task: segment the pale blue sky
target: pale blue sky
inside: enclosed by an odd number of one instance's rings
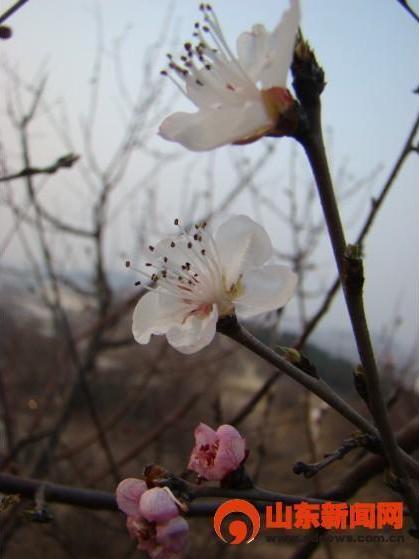
[[[336,164],[347,158],[353,174],[366,175],[380,163],[384,169],[373,186],[373,193],[379,189],[391,166],[413,121],[418,107],[417,98],[411,92],[418,84],[417,66],[419,42],[415,23],[395,0],[302,0],[302,30],[310,41],[326,71],[328,85],[323,97],[324,123],[334,129],[334,155]],[[145,46],[154,41],[158,34],[169,3],[165,0],[30,0],[26,6],[10,20],[15,33],[12,40],[0,42],[0,60],[15,68],[29,80],[43,64],[49,70],[48,94],[50,99],[64,98],[74,117],[73,130],[77,131],[77,116],[85,111],[88,81],[97,38],[94,17],[100,7],[106,44],[110,45],[129,25],[130,29],[124,49],[124,63],[130,84],[135,86]],[[413,156],[405,167],[378,220],[366,246],[367,304],[373,329],[379,331],[392,317],[397,303],[406,322],[399,336],[410,343],[417,337],[418,275],[417,259],[419,246],[417,231],[419,199],[417,161]],[[259,21],[272,30],[287,4],[286,0],[219,0],[212,3],[232,45],[239,34]],[[177,33],[182,43],[189,39],[194,21],[198,18],[198,2],[194,0],[173,1]],[[98,140],[99,147],[106,153],[107,147],[105,138],[116,121],[114,93],[111,88],[102,101],[101,126],[105,133]],[[39,155],[48,163],[63,152],[48,141],[48,135],[39,128]],[[331,323],[341,324],[342,305],[336,305],[330,318]],[[260,146],[256,144],[245,148],[251,157],[257,154]],[[193,110],[193,106],[179,99],[178,107]],[[11,1],[0,0],[0,9],[4,10]],[[218,181],[228,181],[228,175],[223,175],[222,166]],[[155,69],[157,75],[165,62],[163,57]],[[419,0],[411,0],[412,7],[419,11]],[[281,140],[286,154],[290,140]],[[183,149],[168,145],[170,152]],[[4,114],[0,118],[4,128]],[[278,159],[278,167],[285,161]]]

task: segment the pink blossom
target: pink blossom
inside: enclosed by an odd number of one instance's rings
[[[185,547],[189,528],[187,521],[182,516],[178,516],[163,524],[157,524],[156,531],[156,540],[168,550],[178,553]]]
[[[179,511],[172,496],[164,488],[156,487],[145,492],[141,498],[139,507],[141,516],[150,522],[164,523],[174,518],[179,515]]]
[[[126,522],[126,526],[128,531],[131,538],[144,539],[148,539],[148,532],[150,531],[151,525],[150,525],[140,517],[127,516]]]
[[[119,509],[123,511],[127,515],[135,517],[139,515],[139,504],[141,496],[147,491],[147,484],[142,480],[134,478],[127,478],[120,482],[116,490],[116,498]]]
[[[132,538],[138,539],[138,549],[146,552],[151,559],[174,559],[178,557],[180,552],[186,547],[189,528],[188,524],[183,517],[177,516],[166,523],[156,524],[132,517],[127,517],[127,528]]]
[[[188,466],[188,468],[194,471],[203,479],[214,481],[220,481],[225,478],[228,474],[238,469],[245,457],[246,444],[244,440],[236,429],[229,425],[222,425],[216,431],[201,422],[195,430],[195,446],[192,452]]]
[[[126,526],[131,537],[137,540],[139,550],[145,551],[151,559],[176,559],[187,544],[188,524],[180,515],[175,498],[168,490],[156,487],[149,489],[144,481],[133,478],[129,478],[122,481],[116,489],[116,497],[119,508],[127,515]]]

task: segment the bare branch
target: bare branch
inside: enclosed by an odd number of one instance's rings
[[[27,0],[19,0],[9,8],[2,14],[0,16],[0,24],[1,24],[5,21],[14,13],[18,10],[25,4],[29,1]]]
[[[281,371],[309,390],[327,403],[340,414],[364,432],[376,437],[381,443],[381,438],[377,429],[344,400],[322,379],[311,376],[282,357],[270,348],[258,340],[238,323],[236,317],[227,317],[218,321],[217,330],[237,342],[279,369]],[[418,469],[419,465],[406,453],[402,451],[403,458],[410,466]]]
[[[410,14],[417,23],[419,23],[419,16],[414,11],[408,3],[407,0],[397,0],[402,7]]]
[[[361,245],[367,236],[391,188],[394,184],[400,170],[408,156],[412,151],[413,142],[419,127],[419,114],[418,114],[405,142],[400,154],[395,163],[379,195],[373,200],[370,211],[359,234],[356,239],[355,244]],[[307,340],[329,308],[339,288],[340,282],[339,275],[329,289],[321,305],[316,313],[312,316],[295,345],[297,349],[301,349]]]
[[[78,160],[80,156],[73,154],[68,154],[59,158],[52,164],[48,166],[44,167],[29,167],[25,168],[19,172],[9,175],[0,177],[0,182],[4,182],[39,174],[54,174],[61,169],[66,168],[71,168]]]
[[[307,119],[305,129],[300,132],[296,138],[304,148],[315,180],[329,235],[358,352],[365,375],[369,398],[369,408],[381,437],[384,452],[395,475],[399,478],[409,509],[419,530],[419,499],[407,472],[406,467],[394,435],[383,396],[375,357],[366,317],[363,296],[363,284],[364,280],[362,260],[357,249],[347,244],[335,195],[323,138],[320,95],[325,86],[323,69],[319,66],[313,52],[300,56],[296,50],[292,67],[294,87]]]

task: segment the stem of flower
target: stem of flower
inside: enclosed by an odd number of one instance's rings
[[[354,248],[347,246],[332,183],[323,139],[321,123],[321,106],[319,96],[315,103],[312,97],[305,107],[308,126],[298,138],[306,153],[315,179],[328,230],[353,331],[366,380],[370,410],[381,437],[384,453],[390,466],[399,481],[412,516],[417,526],[419,526],[419,499],[409,477],[392,429],[382,393],[377,367],[366,318],[363,301],[363,273],[362,260]]]
[[[192,500],[211,497],[218,498],[225,498],[229,499],[238,498],[245,499],[254,502],[260,501],[273,503],[280,502],[290,505],[302,502],[302,501],[317,504],[325,503],[325,500],[313,497],[293,495],[275,492],[257,488],[242,490],[230,489],[219,487],[207,486],[203,485],[199,486],[193,486],[189,484],[188,487],[189,495]]]
[[[217,330],[264,359],[292,378],[326,402],[341,415],[362,431],[371,435],[381,441],[380,433],[375,427],[344,400],[322,379],[313,377],[304,372],[300,369],[292,364],[277,353],[254,337],[254,336],[238,323],[236,317],[232,316],[218,320]],[[404,459],[409,467],[418,472],[418,464],[410,455],[401,450]]]

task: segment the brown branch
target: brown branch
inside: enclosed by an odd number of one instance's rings
[[[108,492],[71,487],[59,484],[5,474],[0,473],[0,491],[6,494],[16,494],[23,498],[33,499],[38,491],[42,488],[46,503],[59,503],[97,510],[105,510],[114,511],[118,510],[114,494]],[[192,516],[200,514],[201,510],[211,514],[220,505],[220,499],[231,498],[244,498],[252,501],[271,502],[282,502],[288,504],[300,503],[302,501],[313,503],[325,503],[323,499],[279,493],[256,488],[247,490],[236,490],[205,486],[193,486],[180,480],[182,486],[191,499],[214,497],[218,499],[216,503],[211,503],[211,507],[203,510],[199,505],[191,504],[186,514]]]
[[[27,194],[35,209],[36,229],[54,300],[52,306],[53,318],[58,331],[62,331],[65,337],[70,357],[77,371],[80,389],[85,397],[88,409],[93,423],[97,431],[99,440],[106,458],[110,465],[114,480],[119,481],[120,477],[112,451],[102,427],[100,419],[87,377],[88,367],[82,365],[75,343],[70,325],[65,311],[62,304],[58,278],[56,274],[51,251],[46,237],[43,219],[36,202],[36,194],[31,174],[27,174],[25,178]],[[45,87],[46,80],[44,78],[35,91],[31,107],[26,114],[22,116],[19,127],[22,155],[25,168],[31,168],[28,135],[28,127],[34,117]],[[52,454],[53,444],[57,444],[58,440],[55,435],[60,434],[61,430],[54,431],[49,441],[47,454],[46,452],[34,470],[36,474],[44,469]],[[98,341],[94,337],[91,341],[90,348],[93,355]]]
[[[39,480],[23,478],[7,474],[0,474],[0,491],[9,494],[17,494],[25,498],[33,499],[40,486],[44,488],[46,502],[55,502],[68,504],[86,508],[112,510],[117,510],[115,498],[113,494],[100,491],[75,488]]]
[[[370,230],[390,190],[398,176],[399,172],[408,156],[412,151],[413,142],[419,127],[419,114],[418,114],[401,151],[391,171],[378,196],[373,199],[369,213],[356,239],[355,244],[362,245]],[[307,323],[303,332],[295,344],[296,349],[301,349],[304,345],[309,337],[328,310],[340,286],[340,279],[338,275],[329,289],[322,303],[317,311]]]
[[[397,0],[402,7],[410,14],[417,23],[419,23],[419,16],[414,11],[411,7],[406,0]]]
[[[28,0],[18,0],[16,3],[9,8],[2,14],[0,16],[0,24],[1,24],[5,21],[14,13],[21,8],[24,4],[28,2]]]
[[[340,482],[326,492],[320,493],[319,497],[328,500],[347,501],[351,498],[374,477],[384,471],[387,462],[379,455],[370,455],[360,461],[357,465],[344,475]],[[397,442],[406,452],[412,452],[419,447],[419,416],[417,416],[397,432]],[[308,559],[316,551],[319,541],[309,541],[299,548],[291,555],[290,559]],[[323,530],[317,530],[312,533],[317,534],[324,532]]]
[[[364,280],[362,260],[355,248],[347,245],[333,186],[323,139],[320,96],[325,86],[323,70],[318,64],[314,54],[301,38],[299,51],[297,46],[292,68],[294,80],[294,86],[305,115],[305,126],[298,131],[296,138],[305,150],[315,180],[329,235],[355,340],[365,376],[369,398],[369,408],[379,432],[385,455],[394,473],[398,477],[411,514],[419,529],[419,498],[410,479],[392,429],[382,391],[375,357],[369,332],[363,301],[363,284]]]
[[[337,394],[322,379],[311,376],[294,365],[257,339],[238,323],[237,318],[233,316],[224,318],[219,320],[217,326],[217,330],[221,333],[234,340],[271,364],[277,367],[282,373],[286,374],[303,386],[314,393],[320,398],[325,401],[339,413],[349,421],[363,431],[376,435],[376,431],[372,425]]]
[[[235,316],[230,316],[219,320],[217,326],[217,330],[221,333],[234,340],[271,364],[326,402],[341,415],[363,432],[367,433],[375,437],[381,442],[380,432],[368,421],[344,400],[322,379],[312,376],[294,365],[257,339],[239,324]],[[419,465],[408,454],[403,452],[403,457],[407,465],[416,471]]]
[[[32,499],[40,487],[44,488],[46,502],[55,502],[88,508],[113,511],[117,510],[114,494],[100,491],[76,488],[32,479],[23,478],[7,474],[0,474],[0,491],[9,494],[17,494],[25,498]],[[343,478],[339,484],[318,497],[298,497],[256,489],[246,493],[251,498],[257,498],[269,503],[281,498],[286,502],[298,502],[302,500],[315,499],[315,502],[347,500],[351,497],[374,476],[384,470],[386,464],[384,459],[379,456],[373,455],[365,458],[347,474]],[[419,417],[416,417],[397,433],[397,439],[400,445],[407,451],[411,452],[419,446]],[[220,502],[214,503],[193,503],[187,514],[191,516],[212,515]],[[232,494],[228,490],[201,486],[196,489],[195,498],[208,496],[230,498]],[[309,557],[309,555],[298,555],[298,557]],[[244,492],[240,492],[242,497]]]
[[[76,488],[54,483],[46,482],[39,480],[20,477],[8,474],[0,473],[0,491],[6,494],[16,494],[27,499],[34,499],[37,492],[41,487],[44,489],[46,503],[58,503],[96,510],[100,510],[117,511],[118,509],[115,497],[113,493],[88,489]],[[211,503],[195,503],[191,504],[187,513],[188,516],[212,516],[220,503],[219,500]],[[261,511],[264,507],[262,503],[257,506]]]
[[[117,511],[118,509],[115,497],[113,493],[88,489],[83,489],[39,480],[20,477],[8,474],[0,473],[0,491],[6,494],[15,494],[27,499],[34,499],[38,490],[42,487],[44,491],[45,499],[46,503],[58,503],[96,510],[100,510]],[[220,504],[218,503],[191,505],[189,512],[192,515],[202,515],[206,516],[212,514]]]
[[[331,464],[338,460],[342,460],[346,455],[356,448],[365,447],[370,449],[374,449],[374,445],[377,441],[369,435],[363,435],[356,437],[352,437],[344,440],[341,446],[334,451],[330,453],[325,454],[323,459],[317,462],[309,464],[299,461],[293,465],[293,472],[298,475],[303,474],[305,478],[311,478],[317,475],[322,470]]]
[[[189,483],[179,478],[174,477],[157,484],[169,487],[174,491],[178,490],[183,494],[187,495],[191,501],[196,499],[205,498],[223,498],[230,499],[239,498],[248,500],[252,502],[257,501],[262,501],[267,503],[280,502],[287,504],[296,504],[302,501],[319,504],[325,502],[323,499],[314,497],[292,495],[266,490],[256,487],[245,489],[236,489],[206,485],[197,485]]]
[[[41,174],[54,174],[61,169],[66,168],[71,168],[78,160],[80,156],[73,154],[68,154],[59,158],[52,164],[48,166],[44,167],[26,167],[19,172],[13,174],[0,177],[0,182],[4,182],[26,177]]]

